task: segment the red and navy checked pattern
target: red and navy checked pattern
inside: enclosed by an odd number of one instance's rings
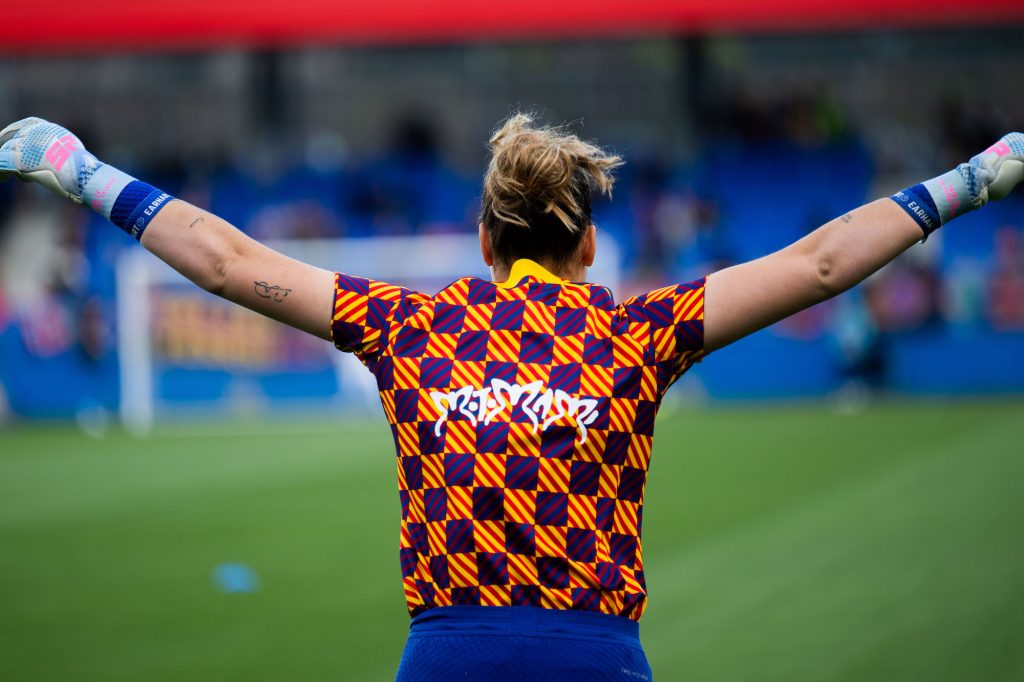
[[[652,447],[655,414],[666,390],[703,352],[703,280],[663,288],[615,305],[606,287],[562,282],[533,262],[519,261],[508,283],[500,285],[471,277],[459,280],[432,297],[389,284],[338,274],[332,331],[337,348],[355,353],[374,373],[395,442],[402,518],[399,560],[410,614],[450,604],[521,605],[603,612],[639,619],[647,605],[640,537],[646,476]],[[512,387],[541,386],[549,393],[596,404],[588,424],[577,423],[575,415],[553,413],[546,426],[538,422],[536,403],[487,404],[491,384]],[[464,403],[457,395],[466,388]]]

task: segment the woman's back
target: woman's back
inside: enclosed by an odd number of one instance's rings
[[[434,607],[454,605],[521,606],[593,611],[639,619],[646,605],[640,534],[644,485],[652,446],[654,419],[664,391],[703,351],[703,285],[701,281],[661,289],[616,306],[606,287],[564,282],[531,260],[517,260],[504,284],[464,277],[432,297],[370,280],[338,275],[333,333],[338,348],[355,352],[377,378],[383,406],[396,442],[402,515],[401,566],[408,608],[414,616]]]

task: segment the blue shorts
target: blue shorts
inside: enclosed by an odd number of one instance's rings
[[[395,682],[434,682],[448,680],[470,680],[482,682],[529,682],[535,680],[556,680],[563,682],[649,682],[654,678],[640,642],[638,623],[624,617],[581,611],[553,610],[522,606],[490,607],[466,605],[434,608],[414,617]]]

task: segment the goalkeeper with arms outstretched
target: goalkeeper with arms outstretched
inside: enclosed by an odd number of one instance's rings
[[[479,235],[482,255],[491,272],[492,282],[467,276],[432,296],[362,277],[325,271],[277,254],[215,217],[95,159],[72,133],[57,125],[30,117],[0,132],[0,175],[36,182],[101,214],[199,286],[222,297],[326,340],[357,356],[375,376],[396,444],[401,511],[400,558],[404,589],[412,621],[397,680],[652,680],[637,632],[647,601],[640,536],[643,501],[656,411],[668,386],[705,354],[848,289],[954,218],[1004,196],[1024,177],[1024,135],[1012,133],[952,171],[851,211],[776,253],[711,274],[704,279],[659,289],[616,305],[607,289],[584,281],[595,256],[595,230],[591,218],[591,192],[610,193],[619,158],[560,129],[536,128],[528,116],[515,115],[491,139],[492,157],[484,179]]]

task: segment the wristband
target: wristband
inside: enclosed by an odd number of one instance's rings
[[[97,168],[83,190],[83,202],[91,208],[137,240],[141,240],[142,235],[148,225],[158,212],[172,200],[172,196],[148,184],[138,180],[109,165],[105,164]]]
[[[962,164],[958,168],[925,182],[914,185],[898,192],[890,197],[900,207],[919,225],[924,233],[924,241],[934,231],[951,220],[982,205],[983,201],[979,200],[977,184],[972,168],[966,164]]]
[[[923,231],[925,240],[935,230],[939,228],[942,224],[938,211],[934,201],[923,184],[918,184],[900,191],[889,198],[895,202],[916,221]]]

